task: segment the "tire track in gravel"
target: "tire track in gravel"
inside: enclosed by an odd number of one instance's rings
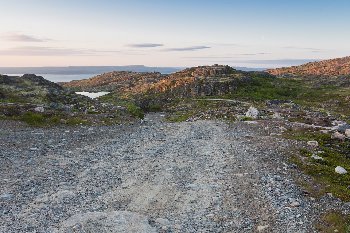
[[[312,232],[309,203],[292,181],[286,166],[279,158],[285,149],[290,146],[287,141],[266,136],[261,128],[244,123],[234,123],[232,127],[223,122],[203,121],[176,123],[165,123],[159,114],[148,115],[145,123],[120,132],[116,129],[109,131],[105,128],[103,134],[109,134],[108,137],[92,136],[92,141],[83,143],[78,147],[49,152],[47,156],[42,156],[26,167],[32,180],[39,180],[38,171],[52,170],[49,179],[40,179],[40,188],[31,199],[23,200],[16,213],[8,206],[16,204],[16,199],[1,201],[1,207],[10,211],[1,216],[2,232],[195,232]],[[19,184],[15,191],[10,185],[5,185],[7,192],[16,194],[24,184]],[[288,207],[290,199],[297,199],[302,207],[292,208]]]

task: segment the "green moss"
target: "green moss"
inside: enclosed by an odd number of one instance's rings
[[[7,117],[7,119],[15,120],[19,120],[24,122],[31,126],[40,127],[50,126],[59,124],[60,122],[61,117],[56,115],[49,114],[45,114],[33,112],[27,112],[22,115],[17,116]]]
[[[41,126],[46,125],[47,121],[46,117],[42,114],[30,112],[26,112],[24,115],[20,116],[20,120],[21,120],[25,122],[30,125],[35,126]]]
[[[316,224],[316,228],[319,232],[326,233],[342,232],[343,233],[350,233],[350,217],[349,215],[345,215],[339,212],[333,211],[331,211],[326,213],[321,216],[321,220]]]
[[[148,107],[148,111],[151,112],[158,112],[162,111],[162,106],[159,104],[150,104]]]
[[[300,150],[300,156],[293,157],[293,162],[306,174],[313,178],[313,182],[303,183],[303,186],[315,196],[321,196],[327,193],[331,193],[335,196],[345,201],[350,201],[350,173],[340,175],[340,174],[335,173],[335,167],[340,166],[344,167],[346,170],[350,171],[350,142],[348,141],[343,142],[331,139],[330,135],[314,132],[310,132],[303,130],[298,130],[300,131],[288,132],[285,137],[305,141],[314,140],[319,143],[319,148],[316,150],[324,152],[318,155],[324,159],[322,160],[316,160],[311,157],[314,152],[306,149],[305,148]]]
[[[167,120],[170,122],[183,122],[187,120],[192,116],[193,116],[193,113],[191,112],[177,112],[175,113],[174,113],[167,117]]]
[[[251,117],[243,116],[245,117],[243,117],[239,120],[244,121],[251,121],[255,120]]]
[[[128,103],[126,107],[128,112],[133,116],[138,118],[142,119],[144,118],[144,114],[143,110],[139,107],[132,103]]]

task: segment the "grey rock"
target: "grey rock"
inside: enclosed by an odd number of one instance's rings
[[[308,141],[307,144],[308,145],[314,148],[317,148],[319,145],[320,144],[316,141]]]
[[[259,112],[257,108],[251,106],[246,113],[245,116],[248,117],[255,119],[257,119],[259,115]]]
[[[347,172],[348,171],[344,168],[340,166],[338,166],[335,168],[335,172],[339,174],[346,174]]]
[[[345,140],[346,136],[344,134],[337,132],[336,132],[332,134],[331,138],[334,139],[339,140],[343,140],[341,141]]]
[[[350,138],[350,129],[346,129],[345,132],[345,136],[349,138]]]
[[[45,111],[44,107],[40,106],[39,106],[35,108],[34,107],[34,111],[42,113],[46,112]]]

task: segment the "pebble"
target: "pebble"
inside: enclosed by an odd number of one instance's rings
[[[1,195],[0,194],[0,199],[5,200],[10,200],[15,196],[13,194],[9,193],[5,193]]]
[[[308,141],[307,144],[308,145],[315,148],[319,146],[319,143],[316,141]]]
[[[293,201],[291,204],[290,202],[290,206],[293,207],[299,207],[300,205],[301,204],[297,201]]]

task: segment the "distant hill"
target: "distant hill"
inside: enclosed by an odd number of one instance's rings
[[[4,75],[0,75],[0,102],[25,103],[39,104],[52,105],[52,107],[56,107],[66,105],[70,105],[78,103],[89,102],[89,99],[87,98],[68,91],[64,89],[59,85],[55,83],[49,81],[40,76],[38,76],[31,74],[27,74],[20,77],[8,76]]]
[[[316,62],[311,62],[303,65],[297,66],[287,67],[275,69],[270,69],[266,71],[272,75],[281,76],[339,76],[350,75],[350,56],[347,57],[334,59],[333,59]]]
[[[121,93],[131,89],[135,90],[141,86],[147,85],[158,82],[166,76],[158,72],[148,72],[150,73],[142,72],[120,71],[114,71],[112,72],[104,73],[88,79],[69,81],[71,82],[60,83],[63,87],[68,88],[75,91],[88,91],[92,92],[101,91],[115,91]]]
[[[239,71],[229,66],[217,65],[211,66],[202,66],[189,68],[170,74],[166,75],[154,72],[150,73],[128,72],[111,72],[102,74],[89,79],[73,81],[60,84],[64,87],[76,91],[108,91],[113,92],[107,96],[103,97],[103,99],[109,98],[114,100],[123,99],[132,99],[137,100],[138,105],[147,109],[147,106],[166,102],[172,99],[190,97],[215,96],[233,92],[237,87],[243,83],[249,83],[253,76],[272,77],[268,73],[262,72],[251,72]]]
[[[141,65],[131,65],[129,66],[79,66],[57,67],[0,67],[0,74],[48,74],[68,75],[87,74],[100,74],[115,71],[122,71],[143,72],[158,72],[164,74],[168,74],[176,72],[183,68],[171,67],[149,67]]]

